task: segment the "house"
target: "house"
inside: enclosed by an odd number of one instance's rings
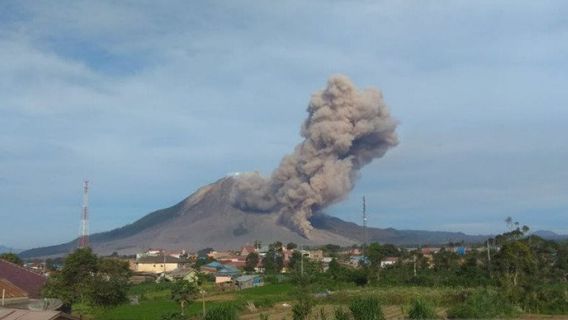
[[[269,250],[270,249],[269,245],[263,244],[265,245],[261,245],[259,249],[258,248],[257,253],[260,255],[258,256],[264,257]]]
[[[244,246],[241,248],[240,255],[244,257],[248,256],[251,253],[253,253],[257,251],[255,247],[254,246],[246,245],[248,246]]]
[[[315,260],[318,261],[322,260],[324,256],[323,254],[323,250],[319,249],[317,250],[312,250],[308,251],[308,255],[309,259]]]
[[[351,256],[350,259],[349,263],[353,266],[355,267],[359,267],[359,266],[368,264],[369,262],[368,258],[366,256],[362,256],[360,255],[358,256]]]
[[[215,284],[221,284],[225,283],[230,282],[232,281],[232,277],[227,275],[215,275]]]
[[[455,247],[451,249],[454,252],[458,255],[463,256],[467,254],[465,253],[471,252],[471,248],[462,246],[458,247]]]
[[[349,255],[358,256],[362,254],[362,250],[360,248],[354,247],[355,248],[351,248],[347,253]]]
[[[223,264],[219,263],[221,262],[214,261],[202,266],[201,265],[200,271],[207,274],[215,273],[223,267]]]
[[[233,256],[235,257],[230,257],[222,258],[218,259],[218,261],[225,265],[230,265],[236,268],[244,268],[246,265],[246,257],[240,256]]]
[[[238,288],[242,290],[243,289],[261,286],[265,285],[261,277],[257,275],[243,275],[236,278],[235,279],[235,283]]]
[[[41,290],[48,279],[43,275],[31,270],[13,263],[0,259],[0,279],[3,279],[25,292],[29,298],[38,299],[41,295]]]
[[[206,273],[218,275],[228,276],[233,277],[233,276],[237,276],[241,273],[239,269],[233,266],[229,265],[222,264],[216,261],[214,261],[210,263],[201,267],[201,272]]]
[[[388,267],[386,266],[391,266],[397,263],[398,259],[397,257],[385,257],[385,258],[381,260],[380,265],[381,268]]]
[[[0,279],[0,287],[1,299],[0,306],[23,302],[28,301],[28,295],[26,292],[5,279]]]
[[[430,255],[438,253],[441,249],[442,248],[436,247],[424,247],[420,249],[420,252],[424,255]]]
[[[171,256],[165,255],[159,256],[142,256],[136,260],[136,267],[135,271],[140,272],[159,273],[172,271],[178,268],[181,263],[180,259]]]
[[[80,319],[59,311],[52,311],[48,310],[44,311],[35,311],[19,309],[4,308],[0,308],[0,319],[3,320],[78,320]]]
[[[197,283],[198,279],[198,277],[197,273],[194,269],[190,268],[180,268],[164,273],[163,273],[158,277],[157,282],[160,282],[165,279],[165,280],[172,281],[179,280],[183,280],[187,281],[191,283]]]
[[[208,253],[208,257],[213,258],[211,259],[219,260],[225,258],[232,257],[236,255],[231,251],[212,251]]]
[[[233,277],[236,276],[240,275],[240,270],[230,265],[223,265],[223,267],[217,271],[217,274],[220,275],[225,275]]]

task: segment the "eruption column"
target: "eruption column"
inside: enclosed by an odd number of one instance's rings
[[[284,157],[279,166],[268,179],[256,173],[239,175],[232,193],[233,204],[242,209],[261,213],[278,212],[282,223],[306,237],[312,229],[309,219],[313,214],[332,204],[345,198],[353,188],[361,168],[376,158],[382,157],[388,149],[399,144],[395,131],[397,123],[391,116],[380,91],[373,89],[358,90],[346,76],[337,75],[330,77],[326,88],[313,94],[307,110],[309,115],[301,127],[301,136],[305,139],[296,146],[294,152]]]

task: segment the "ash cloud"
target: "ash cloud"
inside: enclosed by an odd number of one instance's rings
[[[232,191],[232,200],[234,205],[244,210],[260,212],[279,212],[281,223],[307,237],[312,229],[309,219],[313,214],[330,205],[345,198],[353,188],[361,168],[376,158],[382,157],[388,149],[399,144],[395,130],[398,124],[391,116],[380,91],[373,89],[358,90],[347,76],[335,75],[329,79],[326,88],[313,94],[307,110],[309,115],[302,125],[301,134],[304,139],[291,154],[285,156],[278,167],[269,178],[253,173],[239,175]]]

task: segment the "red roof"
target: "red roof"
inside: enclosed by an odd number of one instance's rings
[[[28,294],[29,298],[40,298],[40,293],[47,280],[46,277],[16,264],[0,259],[0,278],[5,279]]]
[[[0,279],[0,292],[3,292],[6,299],[21,298],[27,298],[27,293],[10,282],[4,279]]]

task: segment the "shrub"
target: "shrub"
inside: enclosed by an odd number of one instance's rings
[[[487,319],[507,317],[513,317],[517,312],[511,303],[500,295],[499,293],[493,290],[483,289],[485,290],[478,290],[468,297],[466,299],[463,303],[456,306],[448,310],[448,318],[461,319],[470,319],[474,318],[478,319],[480,318]]]
[[[568,286],[564,285],[544,285],[533,289],[523,296],[522,300],[523,308],[529,312],[551,314],[568,314]]]
[[[204,320],[237,320],[238,316],[236,308],[230,304],[221,304],[210,308],[206,313]]]
[[[269,316],[266,314],[262,313],[259,315],[259,319],[262,320],[269,320]]]
[[[340,307],[341,308],[336,308],[334,313],[335,317],[335,320],[349,320],[349,314],[347,311]]]
[[[408,313],[408,318],[411,319],[433,319],[437,317],[437,316],[434,309],[432,305],[420,299],[416,299],[413,303]]]
[[[357,298],[352,301],[349,307],[353,316],[355,320],[384,320],[384,315],[378,299],[374,297],[367,297],[365,298]]]
[[[300,299],[297,304],[294,305],[292,309],[293,319],[294,320],[303,320],[307,319],[307,318],[311,312],[312,306],[313,306],[310,300],[308,299]]]

